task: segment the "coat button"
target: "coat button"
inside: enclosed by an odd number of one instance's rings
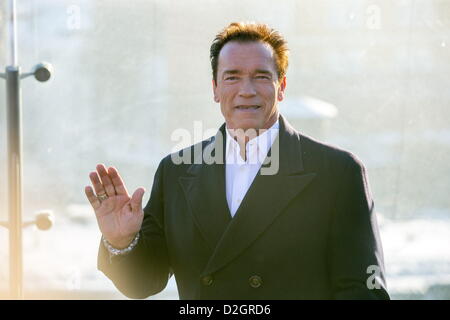
[[[260,287],[262,285],[262,281],[261,277],[257,275],[254,275],[249,278],[249,283],[251,287],[256,288]]]
[[[207,286],[211,286],[213,283],[213,277],[211,275],[207,275],[202,278],[202,281],[203,285]]]

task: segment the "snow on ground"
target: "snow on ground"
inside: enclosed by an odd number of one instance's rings
[[[393,294],[411,292],[421,294],[425,294],[432,286],[443,285],[450,286],[450,218],[426,218],[428,219],[422,218],[404,221],[392,221],[384,220],[380,226],[380,231],[384,250],[388,287]],[[450,299],[450,295],[445,298]]]

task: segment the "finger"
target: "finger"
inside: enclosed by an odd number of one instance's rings
[[[112,167],[109,167],[108,169],[108,173],[114,186],[115,190],[118,195],[127,195],[128,197],[128,192],[120,175],[116,168]]]
[[[106,167],[102,164],[100,164],[96,166],[97,170],[97,171],[99,174],[101,181],[108,196],[112,196],[116,195],[116,192],[113,184],[110,177],[109,176]]]
[[[97,210],[99,207],[100,209],[101,204],[97,197],[95,195],[92,188],[90,186],[86,186],[85,189],[85,193],[88,199],[94,210]]]
[[[101,182],[97,172],[94,171],[89,174],[89,177],[91,181],[95,191],[96,196],[97,195],[106,193],[102,183]]]
[[[141,187],[142,188],[139,188],[134,192],[130,201],[132,212],[135,214],[139,213],[142,209],[142,202],[143,196],[145,192],[145,189]]]

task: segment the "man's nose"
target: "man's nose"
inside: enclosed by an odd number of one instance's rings
[[[251,79],[245,78],[247,79],[243,79],[242,83],[239,89],[239,95],[243,97],[251,97],[256,95],[256,91],[252,82]]]

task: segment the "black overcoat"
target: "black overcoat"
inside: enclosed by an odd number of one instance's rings
[[[170,276],[175,275],[180,299],[389,299],[385,283],[382,250],[374,208],[365,168],[361,161],[352,153],[315,140],[297,131],[280,115],[279,135],[267,158],[279,152],[279,167],[276,174],[257,174],[234,217],[230,215],[226,199],[225,182],[225,168],[222,160],[212,164],[197,160],[199,145],[204,152],[223,160],[224,144],[220,137],[225,137],[225,123],[221,127],[216,136],[164,158],[156,171],[150,198],[144,209],[144,219],[139,243],[129,255],[111,259],[101,243],[99,248],[98,267],[127,297],[144,298],[157,293],[164,289]],[[190,163],[175,164],[174,155],[187,156],[191,152]],[[262,167],[270,167],[270,162]]]

